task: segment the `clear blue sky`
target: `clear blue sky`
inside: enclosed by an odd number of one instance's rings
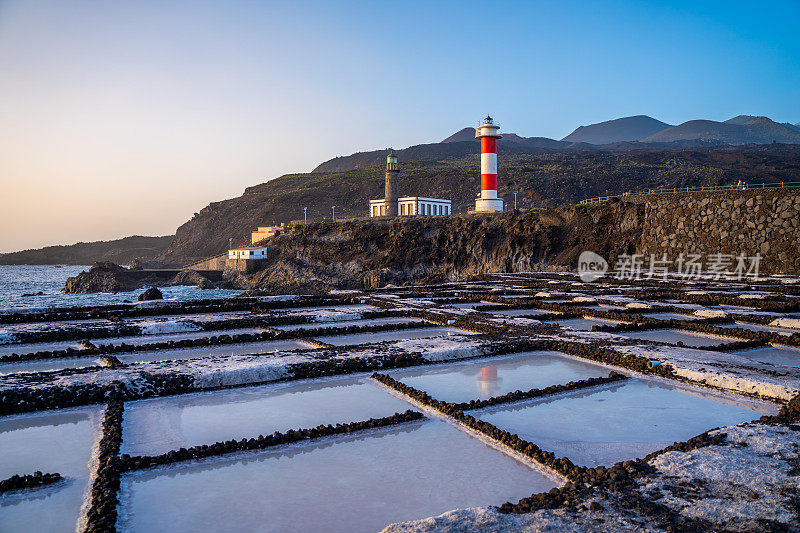
[[[357,151],[438,141],[490,112],[508,133],[562,138],[579,125],[643,113],[673,124],[696,118],[723,120],[738,114],[765,115],[779,121],[800,122],[800,2],[420,2],[272,2],[0,0],[0,178],[5,192],[0,199],[0,251],[135,234],[168,234],[209,202],[239,195],[244,188],[292,171],[307,171],[330,157]]]

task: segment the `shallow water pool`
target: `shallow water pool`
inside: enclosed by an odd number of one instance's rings
[[[435,399],[451,402],[463,402],[475,399],[484,399],[519,390],[525,391],[592,377],[608,376],[609,370],[601,366],[568,357],[556,352],[543,351],[541,352],[526,352],[512,356],[481,359],[462,362],[420,367],[388,372],[392,377],[408,385],[427,392]]]
[[[239,329],[204,331],[197,331],[176,333],[144,335],[92,339],[92,343],[96,345],[118,345],[123,344],[138,345],[183,340],[205,338],[215,336],[260,333],[264,328],[237,328]],[[42,351],[64,350],[69,347],[78,349],[78,341],[56,341],[52,342],[0,345],[0,355],[15,353],[21,354]]]
[[[726,324],[719,325],[719,327],[726,328],[740,328],[755,331],[770,333],[775,333],[786,336],[790,336],[796,333],[800,333],[800,330],[780,327],[746,323],[740,323]]]
[[[122,452],[134,455],[150,455],[164,453],[174,449],[233,439],[249,438],[286,430],[316,427],[321,424],[335,424],[388,416],[412,408],[409,404],[389,394],[362,375],[302,381],[197,393],[127,402],[125,411]]]
[[[120,525],[122,531],[160,531],[168,524],[170,532],[223,531],[313,531],[340,532],[377,531],[390,523],[432,516],[456,508],[499,504],[553,488],[555,483],[541,474],[439,420],[425,420],[396,427],[325,439],[266,452],[258,452],[140,472],[123,476]]]
[[[470,332],[455,328],[441,327],[428,327],[426,328],[416,328],[412,329],[378,332],[373,332],[336,336],[317,337],[317,340],[336,346],[348,346],[368,343],[372,343],[432,338],[444,336],[457,335],[470,335]]]
[[[553,322],[562,327],[574,330],[583,331],[591,331],[593,326],[612,325],[620,324],[622,322],[595,318],[576,318],[574,319],[560,320]]]
[[[663,312],[659,313],[646,313],[642,315],[649,318],[661,320],[685,320],[692,321],[699,320],[700,317],[689,315],[677,313],[669,312]]]
[[[392,324],[411,322],[418,322],[422,323],[425,322],[421,319],[409,317],[393,317],[391,318],[384,318],[357,320],[337,321],[317,322],[289,325],[275,326],[275,329],[286,330],[310,329],[321,328],[341,328],[357,326],[370,326]]]
[[[182,360],[222,356],[260,354],[301,349],[311,349],[315,346],[296,340],[280,340],[249,343],[210,346],[199,348],[169,349],[149,351],[130,354],[113,354],[124,363],[148,362],[172,360]],[[98,356],[65,359],[43,360],[0,364],[0,375],[23,372],[38,372],[59,370],[69,368],[79,368],[95,366],[102,366]]]
[[[66,479],[56,484],[33,490],[17,491],[0,495],[0,531],[34,531],[38,532],[75,531],[84,495],[88,489],[89,463],[92,447],[98,438],[102,407],[85,407],[5,417],[0,418],[0,480],[16,474],[31,474],[38,470],[47,473],[59,473]]]
[[[530,308],[528,309],[521,309],[497,310],[487,311],[487,313],[495,315],[512,316],[535,316],[550,313],[552,312],[536,308]]]
[[[775,365],[791,367],[800,367],[800,349],[780,346],[769,346],[767,347],[738,351],[732,353],[758,361]]]
[[[474,416],[520,436],[559,456],[566,456],[577,464],[592,467],[600,465],[610,466],[619,461],[643,457],[677,441],[683,441],[712,428],[753,420],[760,416],[748,403],[730,400],[721,403],[719,398],[694,390],[678,388],[670,385],[635,379],[618,384],[561,395],[552,398],[495,407],[473,412]]]
[[[621,332],[615,334],[633,339],[648,340],[674,344],[681,342],[688,347],[717,346],[731,342],[735,342],[740,339],[698,334],[675,330],[650,330],[652,331],[632,332]]]

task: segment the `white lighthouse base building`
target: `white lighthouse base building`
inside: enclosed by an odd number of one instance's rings
[[[504,209],[504,202],[502,198],[478,198],[476,200],[474,212],[502,212]]]
[[[451,200],[421,197],[402,197],[398,199],[397,212],[399,216],[426,216],[447,215],[451,214]],[[386,216],[385,207],[385,200],[381,199],[377,200],[370,200],[370,217]]]

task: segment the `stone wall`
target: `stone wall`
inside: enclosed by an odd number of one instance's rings
[[[645,197],[641,241],[636,250],[648,257],[651,253],[659,257],[665,252],[669,260],[675,260],[679,254],[701,253],[705,262],[707,254],[750,255],[761,254],[760,271],[766,273],[800,273],[800,189],[782,189],[764,190],[754,189],[745,191],[721,191],[717,192],[664,194]]]
[[[251,274],[260,270],[266,266],[266,260],[258,259],[246,259],[239,258],[235,259],[227,259],[225,263],[225,269],[236,271],[247,274]]]
[[[202,270],[217,270],[221,271],[225,269],[228,258],[228,252],[226,251],[225,253],[219,254],[197,262],[184,266],[185,269]]]

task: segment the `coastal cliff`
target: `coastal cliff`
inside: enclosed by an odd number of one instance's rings
[[[640,254],[641,267],[647,271],[650,256],[675,262],[680,255],[698,254],[706,264],[712,256],[725,257],[723,267],[736,268],[736,256],[759,257],[759,273],[797,274],[800,270],[800,252],[795,245],[800,239],[800,189],[783,189],[710,191],[701,193],[668,193],[625,197],[600,204],[571,206],[520,213],[511,212],[495,215],[459,215],[439,217],[401,217],[377,219],[361,219],[293,226],[292,230],[265,241],[268,258],[253,275],[229,272],[224,275],[228,283],[238,287],[277,293],[322,292],[332,289],[371,288],[394,284],[463,280],[489,273],[573,269],[582,251],[596,252],[613,266],[621,254]],[[114,285],[109,277],[112,269],[104,268],[67,290],[106,290]],[[197,276],[171,279],[171,284],[186,283],[197,284]],[[118,270],[119,277],[129,276],[130,271]]]
[[[791,181],[800,181],[800,168],[797,164],[800,145],[747,146],[746,147],[686,150],[663,150],[645,149],[623,152],[591,150],[583,151],[541,151],[535,154],[517,154],[510,152],[509,146],[501,146],[499,192],[509,206],[513,205],[515,190],[520,209],[549,208],[576,203],[585,198],[662,188],[726,185],[742,180],[752,183]],[[157,259],[168,264],[184,265],[227,251],[230,238],[237,245],[250,244],[250,231],[260,226],[303,219],[303,207],[307,207],[308,221],[318,222],[331,217],[331,206],[335,205],[337,218],[364,217],[370,199],[384,197],[384,168],[371,159],[362,167],[284,176],[249,188],[241,196],[209,204],[176,230],[175,239]],[[464,213],[474,205],[475,192],[480,190],[479,157],[476,148],[468,143],[473,153],[453,159],[434,161],[412,160],[423,155],[410,153],[400,158],[401,168],[399,183],[400,194],[452,199],[453,213]]]
[[[699,254],[706,265],[713,255],[727,258],[729,270],[735,268],[738,254],[750,258],[760,254],[759,271],[764,274],[800,272],[800,252],[793,243],[800,242],[800,192],[796,189],[775,189],[650,195],[620,199],[598,205],[571,206],[528,213],[509,213],[493,216],[416,217],[411,219],[357,220],[333,224],[312,224],[268,241],[268,266],[251,278],[252,287],[277,292],[329,288],[378,287],[390,283],[460,280],[487,273],[569,269],[576,267],[579,254],[585,250],[600,254],[613,265],[621,254],[640,254],[646,270],[650,256],[676,261],[680,254]]]

